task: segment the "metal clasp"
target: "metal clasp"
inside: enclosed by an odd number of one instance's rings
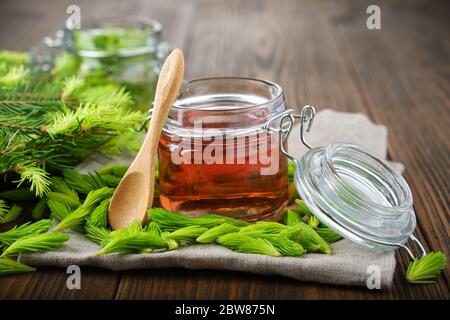
[[[300,138],[302,142],[308,149],[312,148],[306,140],[306,133],[310,132],[316,112],[314,107],[310,105],[307,105],[302,108],[302,110],[300,114],[295,113],[292,109],[289,109],[268,119],[264,126],[264,129],[270,132],[275,132],[279,134],[280,140],[280,148],[283,153],[290,159],[295,160],[295,158],[290,154],[286,148],[287,140],[295,123],[295,119],[300,119]],[[279,127],[273,127],[274,122],[279,120]]]
[[[152,102],[152,107],[148,109],[147,115],[146,118],[138,129],[134,129],[138,132],[140,132],[145,129],[146,129],[146,125],[148,124],[151,119],[153,111],[153,104]]]
[[[412,234],[409,236],[410,240],[411,240],[417,244],[420,249],[423,258],[427,253],[424,247],[420,241],[413,235],[415,234]],[[412,251],[404,244],[398,244],[396,245],[406,250],[408,254],[412,260],[415,260],[416,258]]]

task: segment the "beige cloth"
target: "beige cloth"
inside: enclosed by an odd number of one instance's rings
[[[391,286],[395,265],[394,252],[379,252],[370,250],[346,240],[342,240],[331,245],[333,253],[329,255],[319,254],[307,254],[300,257],[271,257],[262,255],[237,253],[217,245],[195,245],[183,247],[177,250],[167,252],[143,254],[111,254],[101,257],[94,256],[100,247],[75,231],[68,231],[71,237],[59,250],[43,253],[20,256],[20,261],[29,265],[38,266],[56,266],[65,267],[72,265],[101,267],[113,270],[123,270],[145,268],[181,267],[191,269],[220,269],[242,271],[268,275],[280,275],[300,280],[334,284],[347,285],[366,286],[367,279],[373,272],[373,265],[379,268],[382,288],[387,288]],[[383,126],[375,125],[365,116],[361,114],[340,113],[329,110],[325,110],[318,113],[308,140],[313,147],[321,146],[339,141],[356,143],[365,146],[381,156],[386,157],[387,137],[387,129]],[[305,151],[295,132],[290,138],[289,143],[290,151],[300,157]],[[98,168],[100,164],[91,162],[80,167],[83,171]],[[402,166],[397,166],[400,171]]]

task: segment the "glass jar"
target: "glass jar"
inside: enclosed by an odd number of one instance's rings
[[[325,225],[351,241],[370,248],[385,251],[393,250],[400,247],[405,249],[411,258],[415,259],[415,254],[406,246],[406,242],[410,239],[418,245],[422,256],[426,255],[426,250],[413,233],[416,226],[416,219],[413,207],[413,201],[410,189],[404,178],[391,167],[387,162],[376,155],[369,150],[358,145],[347,143],[336,143],[323,147],[313,148],[306,142],[306,133],[310,131],[315,115],[315,109],[311,106],[305,106],[300,114],[296,114],[293,110],[287,110],[281,114],[270,119],[266,125],[267,130],[278,133],[282,153],[296,164],[294,178],[296,189],[300,197],[315,216]],[[299,140],[309,149],[304,156],[298,159],[292,156],[284,146],[284,142],[288,139],[296,119],[300,119]],[[276,125],[278,119],[280,124]]]
[[[135,103],[132,109],[146,111],[152,104],[160,67],[170,49],[166,43],[161,42],[161,24],[155,20],[132,17],[97,17],[95,18],[83,18],[81,29],[68,29],[64,31],[63,45],[66,52],[60,59],[63,63],[65,70],[59,70],[62,76],[77,74],[94,86],[100,85],[125,86],[131,93]],[[58,57],[55,63],[58,64]]]
[[[278,136],[267,133],[265,125],[270,117],[283,113],[286,109],[283,92],[279,85],[267,81],[243,78],[210,78],[190,81],[183,85],[179,97],[171,110],[163,130],[159,145],[159,184],[161,205],[166,209],[190,215],[200,215],[206,213],[214,213],[252,221],[266,219],[276,219],[283,211],[288,201],[288,183],[287,160],[281,153]]]

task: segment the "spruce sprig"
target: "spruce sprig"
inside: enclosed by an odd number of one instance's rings
[[[219,237],[228,233],[234,233],[239,231],[240,229],[239,227],[232,225],[228,223],[224,223],[222,224],[214,227],[208,230],[202,234],[198,237],[197,237],[196,241],[200,243],[214,243],[218,237]]]
[[[209,228],[219,225],[226,222],[238,226],[242,226],[249,225],[245,221],[234,219],[213,214],[208,214],[197,217],[190,217],[177,213],[171,212],[162,208],[153,208],[148,211],[150,219],[158,224],[163,230],[172,231],[185,227],[190,226],[199,226]]]
[[[272,256],[281,256],[281,253],[274,247],[272,243],[267,240],[259,238],[252,237],[248,235],[239,233],[230,233],[219,237],[217,240],[218,243],[234,251],[245,253],[251,253],[267,255]]]
[[[100,244],[102,248],[97,254],[99,256],[114,252],[126,253],[141,252],[149,252],[153,249],[166,249],[168,246],[166,241],[161,237],[149,232],[144,232],[140,223],[137,221],[123,229],[116,231],[110,233],[110,238]]]
[[[208,228],[199,226],[192,225],[192,226],[183,227],[165,235],[166,238],[175,240],[184,244],[190,243],[194,242],[197,238],[208,230]]]
[[[11,259],[7,258],[0,258],[0,276],[10,274],[24,273],[31,272],[35,271],[36,269],[32,267],[23,264]]]
[[[0,257],[1,258],[8,256],[15,256],[20,254],[50,251],[60,247],[63,243],[69,239],[69,237],[67,234],[55,233],[43,233],[41,234],[33,235],[26,237],[18,239],[5,249]]]
[[[87,219],[87,222],[91,223],[94,226],[105,229],[108,227],[108,220],[107,216],[109,204],[110,204],[111,198],[107,198],[100,203],[90,214]]]
[[[288,227],[283,233],[284,235],[300,244],[309,252],[319,252],[327,254],[331,254],[331,249],[327,242],[319,236],[313,228],[306,224],[301,222],[293,226]]]
[[[112,188],[105,187],[89,192],[83,204],[76,209],[65,217],[60,222],[54,229],[54,231],[59,231],[68,228],[78,228],[83,226],[85,219],[91,212],[96,204],[100,202],[106,198],[111,196],[114,191]]]
[[[414,284],[426,284],[435,282],[440,272],[445,269],[447,257],[441,252],[430,252],[425,256],[420,258],[416,258],[413,262],[410,263],[407,269],[406,276],[407,281]]]
[[[17,219],[21,213],[22,211],[22,207],[17,205],[18,204],[14,204],[5,212],[0,212],[0,224],[3,224],[11,222]]]
[[[84,227],[86,235],[89,239],[100,245],[103,243],[106,243],[110,241],[112,237],[111,235],[111,231],[107,229],[99,227],[95,225],[93,225],[88,219],[85,226]]]
[[[3,249],[20,239],[26,237],[30,235],[34,235],[44,233],[48,231],[51,225],[51,221],[47,219],[48,220],[41,220],[34,223],[28,222],[20,226],[16,226],[9,230],[5,232],[0,233],[0,249]]]

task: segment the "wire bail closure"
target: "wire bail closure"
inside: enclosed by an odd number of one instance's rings
[[[152,102],[152,107],[148,109],[147,115],[145,120],[144,120],[139,128],[135,129],[135,131],[140,132],[145,129],[147,130],[146,125],[148,124],[151,119],[153,111],[153,104]]]
[[[294,156],[291,155],[286,148],[287,140],[290,135],[296,119],[300,119],[300,130],[299,134],[302,142],[308,149],[313,149],[310,145],[306,140],[306,133],[310,132],[316,112],[314,106],[310,105],[307,105],[302,108],[301,114],[296,113],[291,109],[289,109],[268,119],[264,126],[264,129],[270,132],[275,132],[279,134],[281,143],[280,144],[280,148],[283,154],[287,156],[290,160],[295,160]],[[274,123],[279,119],[279,126],[274,128]]]

